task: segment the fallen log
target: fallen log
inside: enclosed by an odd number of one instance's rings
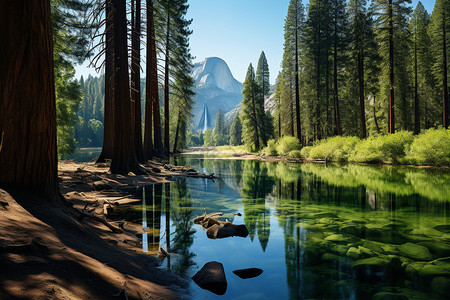
[[[81,214],[81,220],[85,217],[87,217],[93,220],[100,222],[110,229],[113,233],[123,233],[123,230],[120,228],[113,225],[107,221],[105,216],[99,216],[93,213],[90,213],[83,210],[77,209]]]

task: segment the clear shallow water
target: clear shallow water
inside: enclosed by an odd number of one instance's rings
[[[402,167],[343,165],[329,166],[310,164],[267,163],[259,161],[218,159],[196,155],[183,155],[176,160],[178,164],[193,166],[196,170],[214,174],[221,178],[214,181],[203,179],[185,178],[169,184],[145,187],[145,203],[126,208],[122,216],[151,229],[144,237],[144,249],[154,253],[161,246],[174,254],[164,260],[161,267],[190,278],[208,261],[217,261],[223,264],[227,280],[227,289],[223,297],[202,289],[191,281],[188,294],[200,299],[383,299],[388,295],[400,297],[394,299],[445,299],[450,293],[450,172],[446,170],[426,170]],[[250,234],[247,238],[235,237],[214,240],[208,239],[204,230],[191,221],[205,212],[224,212],[223,220],[227,219],[235,224],[246,224]],[[259,268],[265,271],[256,278],[242,279],[233,274],[234,269]]]

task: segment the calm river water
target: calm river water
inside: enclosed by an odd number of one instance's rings
[[[184,178],[168,184],[145,187],[143,203],[128,207],[122,212],[125,218],[150,229],[143,237],[143,251],[154,254],[160,246],[172,253],[160,266],[190,279],[206,262],[217,261],[223,264],[227,282],[226,293],[221,296],[200,288],[191,280],[188,294],[199,299],[448,299],[450,292],[450,171],[387,166],[337,165],[327,166],[315,164],[271,163],[247,160],[224,159],[199,155],[183,155],[176,160],[178,165],[190,165],[198,171],[213,173],[220,178],[216,180]],[[248,238],[234,237],[222,239],[208,239],[202,227],[191,220],[205,212],[224,212],[222,220],[227,219],[235,224],[245,224],[250,232]],[[232,271],[246,268],[259,268],[264,271],[260,276],[248,279],[240,279]]]

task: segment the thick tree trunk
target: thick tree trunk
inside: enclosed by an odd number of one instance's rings
[[[134,7],[132,22],[132,54],[131,81],[132,87],[131,94],[132,114],[133,116],[132,121],[134,125],[134,144],[137,161],[141,163],[145,161],[143,150],[142,139],[141,98],[140,75],[140,47],[141,25],[141,0],[133,0]]]
[[[389,133],[395,133],[395,113],[394,90],[394,84],[395,86],[394,77],[394,52],[393,19],[393,15],[392,0],[389,0]]]
[[[364,80],[364,56],[363,51],[361,48],[358,53],[357,61],[359,90],[359,102],[360,114],[361,136],[362,138],[366,138],[367,134],[366,130],[365,111],[365,101]]]
[[[106,15],[105,34],[106,40],[105,63],[105,89],[104,112],[104,130],[102,151],[96,163],[102,163],[106,161],[106,159],[112,159],[113,155],[114,122],[113,108],[114,96],[114,58],[113,39],[113,31],[112,27],[113,23],[112,5],[110,0],[106,0]]]
[[[115,68],[114,87],[114,140],[113,159],[111,165],[111,173],[116,174],[127,174],[130,172],[137,174],[143,174],[146,172],[139,165],[136,158],[134,146],[134,139],[132,133],[130,90],[128,70],[127,35],[126,2],[118,0],[112,0],[114,15],[114,64]]]
[[[167,20],[166,45],[165,62],[164,97],[164,153],[166,157],[170,156],[170,141],[169,120],[169,64],[170,56],[169,58],[170,50],[169,52],[170,34],[170,23],[171,17],[170,13],[170,9],[168,6],[167,11]]]
[[[59,194],[57,162],[55,85],[54,81],[53,44],[50,5],[50,0],[0,1],[0,34],[2,41],[0,45],[0,186],[5,187],[9,186],[31,191],[44,196],[53,201],[59,200]]]

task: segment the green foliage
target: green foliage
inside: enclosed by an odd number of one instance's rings
[[[213,135],[213,131],[209,128],[207,129],[206,129],[203,135],[204,143],[205,146],[213,146],[214,144]]]
[[[237,146],[242,144],[242,124],[240,119],[239,114],[236,114],[232,122],[230,130],[230,144],[234,146]]]
[[[268,156],[275,156],[278,154],[277,149],[277,141],[274,139],[272,139],[267,142],[267,146],[262,150],[262,154]]]
[[[357,137],[345,137],[338,136],[326,139],[319,142],[309,151],[309,157],[313,159],[324,159],[332,161],[338,161],[340,162],[347,161],[350,153],[352,152],[359,140]]]
[[[299,141],[296,137],[288,136],[284,136],[277,142],[276,146],[276,150],[279,155],[286,155],[290,152],[294,150],[299,150],[301,149],[301,145]]]
[[[243,85],[244,87],[243,91],[242,112],[240,116],[243,129],[243,137],[244,143],[251,152],[258,151],[265,142],[265,134],[263,127],[265,121],[264,104],[264,100],[259,86],[256,82],[255,73],[252,64],[250,64],[247,71],[246,78]]]
[[[293,158],[302,158],[301,151],[302,150],[293,150],[288,153],[288,157]]]
[[[406,160],[414,164],[421,165],[446,166],[450,166],[450,130],[448,129],[438,128],[440,129],[429,129],[423,132],[414,139],[407,154]]]

